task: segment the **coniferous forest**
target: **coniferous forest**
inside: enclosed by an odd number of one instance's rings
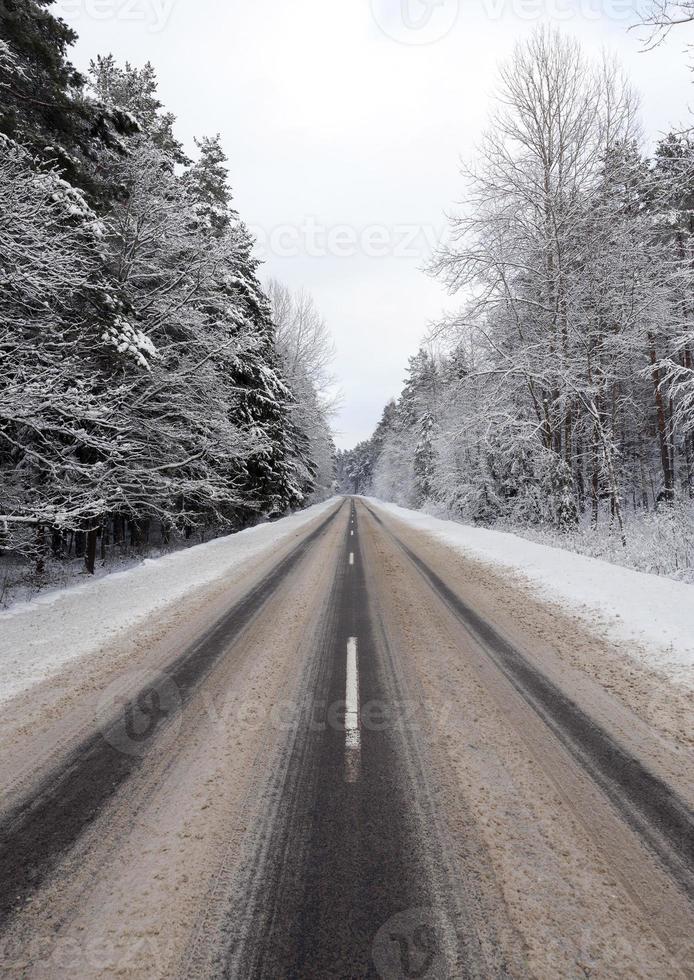
[[[129,550],[172,543],[246,525],[329,495],[334,489],[334,456],[325,394],[331,343],[310,297],[293,294],[277,283],[262,289],[251,238],[234,206],[220,136],[200,137],[191,159],[175,135],[175,117],[159,102],[155,68],[117,64],[111,56],[95,57],[85,77],[69,63],[74,35],[43,0],[0,2],[0,409],[0,547],[6,561],[39,578],[49,565],[83,557],[87,568]]]

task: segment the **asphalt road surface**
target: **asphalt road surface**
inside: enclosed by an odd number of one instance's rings
[[[0,720],[0,767],[5,788],[0,816],[0,967],[6,976],[237,977],[241,978],[658,977],[694,976],[694,831],[692,745],[654,718],[648,678],[555,611],[533,606],[527,595],[411,530],[369,501],[347,498],[185,616],[187,625],[122,654],[109,651],[6,709]]]

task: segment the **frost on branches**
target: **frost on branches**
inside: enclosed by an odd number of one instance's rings
[[[239,526],[298,507],[331,484],[333,459],[328,422],[298,409],[320,398],[312,379],[287,361],[277,342],[272,306],[259,282],[251,237],[233,207],[220,137],[199,140],[195,162],[188,159],[173,132],[175,118],[159,103],[154,68],[119,67],[112,57],[96,59],[85,81],[64,57],[74,35],[34,0],[21,0],[23,17],[8,22],[7,41],[0,44],[0,297],[0,548],[6,564],[44,574],[48,565],[83,556],[88,570],[122,550]]]
[[[661,140],[651,160],[641,150],[637,99],[613,62],[590,63],[575,42],[542,30],[520,45],[501,72],[498,104],[465,177],[464,207],[452,220],[450,243],[436,254],[432,270],[461,303],[431,334],[431,345],[411,360],[408,379],[398,402],[388,406],[372,439],[338,459],[342,488],[374,494],[409,507],[425,507],[474,522],[546,530],[550,533],[611,537],[623,554],[635,552],[629,537],[657,514],[669,541],[673,521],[685,536],[694,490],[694,145],[690,135],[675,134]],[[679,560],[674,553],[661,563],[675,572]]]

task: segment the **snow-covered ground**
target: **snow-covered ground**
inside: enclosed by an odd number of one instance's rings
[[[277,522],[261,525],[141,564],[136,567],[43,596],[0,613],[0,703],[59,671],[66,663],[96,651],[162,610],[174,607],[188,593],[215,584],[247,563],[262,558],[335,504],[334,499]],[[440,519],[375,500],[369,502],[460,552],[488,563],[522,581],[537,594],[578,614],[590,629],[618,643],[631,657],[645,659],[679,681],[694,687],[694,585],[644,573],[527,540],[513,534],[474,527]]]
[[[334,498],[274,523],[267,523],[153,560],[147,560],[136,567],[76,586],[48,593],[28,603],[17,604],[0,614],[0,703],[54,673],[70,661],[90,653],[125,631],[134,629],[158,610],[175,605],[186,593],[224,578],[248,561],[271,552],[308,523],[335,505]]]
[[[544,598],[561,604],[581,617],[589,628],[616,642],[632,657],[647,661],[653,666],[666,671],[679,682],[694,686],[694,585],[640,572],[554,547],[538,544],[510,533],[481,528],[441,519],[370,498],[368,502],[388,512],[411,527],[424,532],[466,555],[491,564],[503,571],[521,577],[526,585]]]

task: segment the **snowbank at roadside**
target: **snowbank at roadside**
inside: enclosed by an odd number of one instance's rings
[[[174,605],[185,594],[224,578],[244,563],[276,548],[309,523],[335,505],[334,498],[278,521],[257,525],[237,533],[155,559],[146,560],[136,567],[41,596],[29,603],[18,604],[0,614],[0,702],[5,701],[59,670],[64,664],[91,652],[124,631],[135,628],[159,609]]]
[[[370,498],[368,502],[417,530],[425,532],[453,549],[518,576],[538,594],[579,614],[589,628],[606,635],[634,658],[648,661],[652,666],[666,670],[674,679],[694,685],[694,585],[640,572],[557,548],[538,544],[510,533],[495,531],[440,519]]]

